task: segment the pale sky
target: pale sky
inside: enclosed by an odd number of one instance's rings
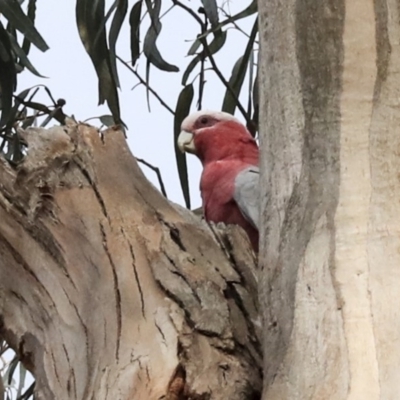
[[[37,16],[36,25],[50,48],[45,54],[32,47],[30,60],[42,75],[49,79],[41,79],[33,75],[28,71],[19,75],[17,92],[40,83],[47,85],[55,98],[64,98],[67,102],[64,109],[67,114],[72,114],[79,120],[110,113],[106,106],[97,106],[98,99],[97,80],[91,61],[85,51],[78,35],[75,19],[75,2],[71,0],[67,1],[41,0],[37,2]],[[172,201],[184,204],[175,162],[173,142],[173,116],[159,104],[158,100],[150,95],[151,112],[148,111],[145,86],[140,86],[131,90],[138,82],[135,76],[122,65],[118,64],[121,85],[120,102],[122,117],[128,128],[128,142],[134,155],[160,168],[168,196]],[[197,23],[180,8],[176,7],[162,19],[163,27],[157,43],[162,55],[168,62],[179,66],[180,73],[167,73],[151,67],[150,84],[171,108],[175,108],[178,95],[183,88],[180,82],[182,74],[191,58],[185,56],[198,31]],[[215,57],[227,79],[229,79],[233,65],[245,49],[246,39],[243,34],[231,29],[225,47]],[[220,109],[225,91],[212,70],[206,74],[207,81],[203,103],[203,108],[212,109]],[[202,166],[194,156],[188,156],[189,174],[192,208],[200,206],[199,181]],[[125,21],[118,43],[118,55],[128,61],[130,56],[129,37],[129,23]],[[218,3],[225,4],[224,8],[234,14],[246,7],[251,1],[233,0]],[[238,23],[244,30],[250,32],[255,15]],[[147,177],[158,187],[155,173],[142,166]],[[197,11],[201,1],[182,1]],[[139,61],[140,75],[145,76],[145,63],[144,58]],[[163,0],[163,12],[173,4],[168,0]],[[37,98],[49,104],[48,99],[44,95]],[[97,119],[89,122],[94,125],[100,124]],[[109,0],[105,2],[108,8],[113,2]],[[191,110],[196,111],[195,101]],[[191,76],[191,81],[196,75],[195,71]],[[241,114],[236,114],[242,120]],[[135,3],[129,2],[130,7]]]

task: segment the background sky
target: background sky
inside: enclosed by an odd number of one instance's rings
[[[40,84],[46,85],[51,91],[55,99],[62,98],[67,101],[63,111],[68,115],[73,115],[80,121],[110,113],[106,106],[98,106],[98,83],[94,68],[79,38],[75,17],[75,0],[37,0],[36,26],[50,48],[47,52],[43,53],[32,46],[29,58],[38,71],[48,78],[42,79],[26,71],[19,75],[17,93],[27,88]],[[184,205],[175,161],[173,137],[173,115],[162,106],[155,98],[150,95],[150,111],[146,99],[146,90],[144,86],[137,86],[138,79],[122,65],[118,63],[118,68],[121,86],[120,103],[122,118],[128,127],[128,143],[133,154],[147,161],[160,169],[169,199]],[[181,81],[182,75],[191,58],[186,55],[199,30],[197,23],[182,9],[175,7],[162,18],[163,27],[157,42],[160,51],[166,61],[179,67],[180,73],[168,73],[151,68],[150,84],[171,108],[175,109],[177,99],[182,88]],[[247,42],[246,35],[231,27],[223,49],[214,57],[226,79],[229,79],[233,65],[244,52]],[[206,85],[203,100],[203,108],[221,110],[225,89],[212,70],[206,73]],[[188,156],[189,178],[192,208],[200,207],[199,179],[201,172],[201,163],[193,156]],[[126,61],[130,59],[129,24],[125,21],[118,41],[117,54]],[[230,0],[217,2],[227,12],[232,15],[246,8],[250,0]],[[250,32],[255,19],[254,15],[237,23],[246,32]],[[155,173],[139,164],[150,181],[159,187]],[[196,0],[180,0],[197,12],[202,3]],[[34,100],[50,105],[49,99],[44,93],[35,96]],[[145,63],[144,57],[139,60],[139,73],[145,78]],[[163,0],[162,14],[172,6],[172,0]],[[242,104],[247,104],[246,81],[242,97]],[[146,19],[141,33],[143,38],[149,23]],[[114,0],[106,0],[106,10],[110,7]],[[99,120],[91,120],[90,124],[100,126]],[[190,83],[198,72],[198,69],[191,74]],[[12,359],[12,354],[8,353],[5,361]],[[197,111],[195,100],[191,111]],[[28,378],[25,386],[32,382],[32,378]],[[220,12],[220,20],[225,19],[224,14]],[[129,1],[129,8],[137,1]],[[241,115],[237,114],[238,119],[244,120]],[[0,371],[2,368],[2,360],[0,360]],[[196,79],[195,88],[199,85]]]
[[[44,53],[33,47],[30,54],[30,60],[39,72],[49,78],[41,79],[27,71],[19,75],[17,92],[34,85],[41,83],[49,87],[54,97],[66,99],[65,114],[73,115],[80,121],[105,114],[110,114],[106,106],[98,106],[98,83],[94,68],[80,40],[75,21],[75,2],[71,0],[38,0],[36,25],[51,49]],[[122,118],[128,127],[128,142],[133,154],[160,168],[168,197],[173,201],[184,204],[175,162],[173,139],[173,116],[150,94],[150,111],[147,104],[145,87],[140,85],[131,90],[138,82],[137,78],[119,62],[118,67],[121,84],[120,99]],[[165,60],[180,67],[180,73],[167,73],[151,67],[150,84],[171,108],[175,109],[177,98],[183,87],[181,83],[182,74],[192,58],[185,56],[199,30],[198,24],[180,7],[175,7],[162,18],[163,27],[157,42],[159,48]],[[246,45],[246,36],[234,29],[230,29],[225,47],[214,56],[226,79],[229,79],[233,65],[243,53]],[[206,84],[203,108],[216,110],[221,108],[225,90],[213,71],[206,72]],[[199,180],[202,166],[194,156],[188,156],[188,163],[192,208],[200,207]],[[126,61],[130,59],[129,34],[129,23],[125,21],[118,41],[117,54]],[[240,0],[218,2],[228,13],[234,14],[244,9],[251,2]],[[238,22],[245,32],[250,32],[255,15]],[[181,0],[196,12],[201,5],[201,1],[191,0]],[[158,187],[157,180],[154,173],[145,167],[141,166],[149,179]],[[144,57],[139,60],[139,73],[145,78],[145,62]],[[172,6],[172,1],[163,0],[162,14]],[[36,98],[50,105],[48,97],[44,94]],[[92,120],[91,124],[100,126],[99,120]],[[108,0],[106,4],[107,9],[114,1]],[[190,81],[196,76],[198,69],[191,76]],[[196,111],[195,100],[191,110]],[[220,18],[224,20],[224,15],[220,11]],[[243,104],[247,103],[245,94]],[[136,2],[130,2],[130,7]],[[148,26],[147,19],[144,26]]]

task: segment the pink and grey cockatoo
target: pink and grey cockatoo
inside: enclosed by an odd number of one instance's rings
[[[256,142],[242,123],[232,115],[224,112],[208,111],[203,110],[194,113],[184,119],[181,126],[181,132],[178,138],[178,147],[183,151],[195,154],[203,164],[200,186],[205,219],[208,221],[239,225],[247,232],[254,250],[258,252],[259,200],[259,150]]]

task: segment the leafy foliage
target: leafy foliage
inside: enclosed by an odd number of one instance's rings
[[[64,99],[54,100],[52,95],[50,89],[43,85],[39,85],[24,90],[18,94],[12,96],[13,105],[9,112],[9,117],[7,123],[0,130],[0,150],[11,163],[16,164],[22,160],[24,149],[24,143],[20,139],[18,132],[18,128],[26,128],[30,126],[37,126],[44,127],[48,125],[50,121],[54,119],[61,124],[65,124],[66,116],[63,111],[63,107],[65,103]],[[40,90],[44,90],[48,96],[49,100],[52,104],[48,106],[44,104],[33,101],[34,98]]]
[[[190,109],[194,96],[194,89],[192,83],[183,88],[179,96],[174,117],[174,144],[177,164],[179,176],[184,197],[187,207],[190,208],[190,198],[188,178],[187,169],[186,154],[180,152],[177,145],[177,141],[180,131],[180,126],[184,119],[189,113]]]
[[[32,378],[29,379],[31,382],[27,382],[27,378],[30,374],[25,368],[15,353],[13,353],[6,342],[0,338],[0,399],[9,400],[15,399],[18,400],[25,400],[34,399],[34,395],[33,392],[35,383],[32,382]]]
[[[178,172],[186,205],[190,209],[190,200],[186,156],[179,152],[175,144],[181,123],[188,114],[196,98],[197,108],[201,108],[205,91],[206,74],[214,73],[225,87],[225,94],[221,106],[222,110],[232,113],[238,110],[243,116],[251,133],[255,135],[257,131],[258,112],[257,67],[256,60],[258,27],[256,18],[250,33],[244,32],[248,41],[240,58],[236,62],[229,77],[225,77],[214,57],[226,44],[230,29],[240,30],[237,24],[239,20],[255,15],[257,11],[257,0],[252,0],[238,13],[232,16],[215,0],[201,0],[201,8],[193,9],[190,2],[177,0],[140,0],[133,2],[126,0],[115,0],[107,11],[105,0],[76,0],[76,22],[81,40],[92,62],[98,78],[99,104],[106,102],[112,115],[104,115],[97,117],[104,126],[123,124],[120,108],[118,91],[119,85],[118,67],[120,63],[131,71],[140,84],[146,87],[147,101],[152,94],[174,117],[174,143]],[[25,68],[40,78],[41,74],[30,61],[29,55],[32,44],[42,51],[48,50],[47,44],[35,26],[37,0],[0,0],[0,152],[13,165],[19,163],[24,155],[24,144],[18,134],[18,129],[30,126],[45,126],[54,120],[64,125],[67,117],[63,112],[64,100],[55,100],[49,88],[41,84],[15,93],[18,75]],[[168,60],[168,48],[159,48],[158,39],[164,34],[162,22],[165,15],[178,9],[182,10],[198,25],[198,33],[188,50],[189,61],[182,71]],[[0,365],[0,371],[4,388],[0,384],[0,399],[3,389],[7,400],[32,398],[34,385],[23,391],[26,371],[15,355]],[[151,84],[151,71],[154,67],[166,73],[181,73],[182,89],[173,110],[165,103]],[[130,25],[130,60],[126,61],[117,55],[117,44],[124,22]],[[157,173],[162,193],[166,195],[159,170],[143,160],[137,160]],[[36,103],[35,96],[42,90],[48,95],[48,104]],[[10,351],[7,344],[0,339],[0,358],[4,361],[4,354]],[[138,65],[143,58],[146,66],[146,75],[143,79],[138,72]],[[246,106],[239,102],[244,89],[249,93]],[[161,13],[165,4],[173,4],[165,13]],[[19,375],[19,383],[15,380],[15,375]]]
[[[76,4],[76,20],[80,36],[85,48],[91,59],[96,71],[99,81],[99,104],[103,104],[106,100],[114,118],[117,123],[121,123],[119,102],[117,90],[118,80],[116,69],[112,67],[115,57],[112,57],[107,41],[105,22],[106,18],[105,13],[105,1],[79,0]],[[119,31],[115,30],[113,40],[117,39]],[[120,12],[117,17],[120,18]]]
[[[0,12],[7,21],[7,30],[0,21],[0,90],[1,109],[0,128],[12,121],[12,101],[13,93],[16,88],[17,77],[17,73],[22,71],[26,67],[30,69],[33,73],[39,74],[30,62],[28,56],[31,43],[42,51],[46,51],[48,48],[47,44],[34,26],[35,12],[35,0],[30,0],[28,4],[28,10],[27,14],[24,13],[18,0],[0,0]],[[23,35],[23,41],[22,46],[18,43],[17,30]]]
[[[123,62],[147,89],[147,102],[151,94],[155,95],[170,112],[174,113],[174,132],[175,136],[182,120],[187,116],[195,96],[194,81],[198,79],[197,104],[201,107],[205,88],[206,62],[210,62],[211,68],[226,88],[222,109],[233,114],[237,107],[245,119],[249,129],[254,135],[257,130],[257,107],[258,100],[253,98],[252,93],[255,80],[253,70],[255,66],[253,54],[257,45],[256,40],[258,29],[257,20],[255,20],[246,48],[234,67],[231,76],[227,79],[223,76],[213,56],[225,46],[229,27],[237,29],[236,22],[257,13],[257,2],[254,0],[240,12],[235,15],[229,15],[224,12],[225,19],[221,19],[222,9],[218,5],[216,0],[201,0],[202,7],[197,10],[191,9],[184,1],[172,0],[172,11],[176,8],[184,9],[189,18],[193,18],[199,26],[199,32],[188,52],[191,59],[182,73],[182,82],[183,88],[174,110],[169,109],[157,94],[157,90],[151,89],[150,78],[151,67],[155,67],[168,73],[178,73],[180,68],[166,61],[156,42],[162,32],[162,0],[140,0],[134,3],[128,14],[126,1],[116,0],[107,12],[105,9],[104,0],[95,2],[88,0],[77,0],[76,7],[78,25],[82,41],[95,67],[99,81],[99,102],[107,101],[115,122],[121,122],[116,94],[119,80],[116,60]],[[115,47],[123,20],[129,15],[131,66],[116,54]],[[190,199],[185,156],[176,151],[176,158],[181,185],[186,205],[190,208]],[[250,90],[246,109],[238,100],[247,76]],[[136,67],[142,55],[146,63],[146,75],[144,79],[139,76]],[[107,41],[107,21],[112,18]],[[188,81],[195,74],[192,83]],[[147,20],[150,26],[145,28]],[[144,36],[143,45],[140,38]]]
[[[257,130],[257,121],[258,99],[253,94],[256,87],[254,53],[257,46],[256,40],[258,27],[256,19],[243,54],[234,65],[229,79],[224,77],[214,57],[225,45],[230,28],[239,29],[236,24],[240,20],[255,14],[257,10],[257,1],[253,0],[240,12],[231,16],[214,0],[201,0],[202,7],[197,10],[190,7],[184,1],[172,0],[172,6],[168,12],[178,8],[184,10],[198,25],[199,33],[188,50],[188,55],[191,59],[182,73],[182,93],[176,104],[175,110],[171,110],[162,100],[151,86],[150,78],[151,68],[154,67],[167,73],[179,73],[179,68],[166,60],[163,54],[169,49],[160,50],[156,41],[162,34],[162,18],[167,13],[161,14],[163,0],[138,0],[131,6],[127,0],[115,0],[107,11],[105,0],[76,0],[76,21],[81,40],[93,64],[98,78],[99,96],[99,104],[106,102],[112,114],[102,121],[107,127],[112,123],[124,125],[120,111],[118,91],[119,86],[118,61],[124,63],[146,88],[148,102],[150,95],[155,95],[168,110],[174,114],[174,131],[176,136],[179,124],[188,113],[197,91],[197,106],[201,108],[205,89],[206,75],[211,68],[225,87],[225,95],[220,109],[233,114],[237,108],[245,119],[249,129],[254,135]],[[0,135],[3,139],[0,150],[7,148],[7,155],[9,159],[17,162],[21,156],[21,148],[14,125],[15,122],[26,127],[31,123],[37,123],[36,116],[48,113],[47,124],[53,117],[62,124],[65,119],[59,103],[55,102],[50,107],[30,101],[21,103],[21,96],[25,91],[16,97],[14,95],[18,73],[25,68],[40,77],[40,74],[28,59],[31,43],[43,51],[49,48],[34,25],[36,12],[36,0],[28,0],[25,13],[21,5],[23,0],[0,0],[0,12],[8,22],[5,29],[0,20],[0,70],[1,104]],[[119,57],[116,48],[122,25],[126,21],[130,25],[130,64]],[[185,156],[176,151],[176,158],[181,185],[187,207],[190,207],[190,199]],[[247,76],[249,83],[246,89],[249,94],[246,108],[239,99]],[[137,65],[142,56],[146,64],[146,75],[144,79],[140,77],[137,71]],[[17,31],[23,36],[22,44],[18,40]],[[26,113],[28,109],[34,110],[33,114]],[[197,90],[193,85],[198,80]],[[212,65],[206,69],[207,63]]]

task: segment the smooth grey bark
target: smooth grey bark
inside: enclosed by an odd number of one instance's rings
[[[244,233],[236,228],[210,227],[190,212],[168,202],[145,178],[128,148],[122,132],[117,129],[101,132],[86,125],[73,125],[21,132],[28,144],[28,156],[15,168],[0,158],[0,335],[5,338],[36,378],[36,399],[167,399],[249,399],[260,394],[262,365],[254,257]]]
[[[263,399],[396,399],[400,390],[400,342],[398,338],[400,323],[398,312],[400,273],[399,175],[400,115],[398,111],[400,87],[398,38],[400,33],[398,1],[324,0],[290,0],[259,1],[261,45],[260,106],[262,219],[260,257],[260,302],[263,314],[264,382]]]

